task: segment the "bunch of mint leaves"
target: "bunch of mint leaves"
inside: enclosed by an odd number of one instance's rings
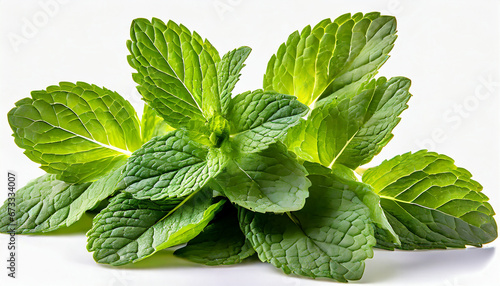
[[[88,249],[99,263],[122,265],[139,261],[165,248],[184,245],[174,253],[186,259],[208,265],[236,264],[253,255],[285,271],[313,278],[322,277],[344,282],[362,278],[365,259],[373,257],[373,247],[409,250],[477,246],[493,241],[498,236],[494,213],[480,185],[467,170],[456,166],[450,157],[425,150],[401,155],[366,170],[359,167],[371,161],[390,140],[410,97],[410,80],[403,77],[373,78],[387,58],[396,38],[396,19],[373,12],[342,15],[333,21],[327,19],[291,34],[270,59],[262,88],[233,96],[232,92],[251,49],[243,46],[221,56],[209,41],[172,21],[137,19],[132,22],[128,61],[136,71],[132,76],[145,103],[141,121],[131,104],[114,91],[81,82],[63,82],[31,93],[31,98],[20,99],[8,115],[16,143],[32,161],[40,164],[47,173],[17,191],[15,213],[7,199],[0,211],[0,231],[6,233],[15,224],[15,233],[28,234],[49,232],[76,222],[89,210],[99,210],[88,233]]]

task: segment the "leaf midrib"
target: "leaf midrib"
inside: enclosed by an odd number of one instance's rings
[[[188,89],[183,80],[180,79],[176,72],[169,63],[168,61],[158,49],[158,48],[154,42],[146,32],[141,29],[142,33],[147,37],[155,48],[155,49],[158,53],[165,61],[176,77],[191,97],[191,99],[195,102],[196,106],[201,113],[204,118],[206,119],[205,114],[204,116],[203,111],[194,97],[190,90]],[[151,22],[151,27],[152,27],[155,34],[156,36],[156,31],[155,27]],[[182,57],[183,66],[185,65],[184,60]],[[183,100],[182,99],[172,94],[175,97],[181,100]],[[179,46],[181,49],[181,54],[182,52],[182,48],[183,47]],[[149,65],[153,68],[154,68],[151,64]],[[161,72],[165,74],[163,71],[159,70]],[[199,55],[196,53],[198,57],[199,59]]]
[[[37,122],[41,122],[51,126],[52,128],[61,130],[65,132],[69,133],[76,137],[80,138],[95,144],[107,149],[113,150],[113,151],[121,153],[129,158],[132,154],[132,152],[127,150],[122,149],[115,146],[106,144],[98,141],[92,138],[89,138],[62,127],[54,125],[47,121],[43,120],[35,120],[22,116],[18,116],[20,117],[33,122],[33,123]],[[48,142],[51,144],[58,143],[53,141],[54,142]]]

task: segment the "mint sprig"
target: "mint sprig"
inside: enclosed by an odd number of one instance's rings
[[[209,41],[182,25],[157,19],[137,19],[132,22],[128,61],[137,72],[132,75],[146,104],[141,122],[131,105],[116,92],[81,82],[51,86],[17,102],[8,115],[16,143],[32,161],[40,164],[47,174],[32,181],[16,193],[19,207],[14,219],[17,233],[43,233],[73,224],[86,212],[109,199],[109,204],[96,215],[88,237],[88,249],[99,263],[122,265],[142,260],[165,248],[187,244],[174,254],[205,265],[225,265],[238,263],[254,254],[284,271],[304,276],[329,278],[343,282],[360,279],[364,271],[365,260],[373,256],[373,247],[392,249],[426,249],[473,246],[480,247],[498,236],[493,210],[481,186],[468,171],[455,165],[450,157],[425,150],[397,156],[363,172],[358,167],[370,162],[393,137],[392,131],[399,122],[410,98],[410,80],[404,77],[374,78],[388,57],[396,37],[396,18],[373,12],[342,15],[333,21],[325,19],[312,28],[308,26],[291,34],[269,61],[262,88],[236,95],[232,93],[251,50],[248,46],[237,48],[222,56]],[[0,232],[9,232],[8,200],[0,209]],[[361,182],[355,170],[363,174]]]

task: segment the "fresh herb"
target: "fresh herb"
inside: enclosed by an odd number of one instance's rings
[[[95,216],[92,229],[88,233],[88,249],[99,263],[121,265],[142,260],[163,249],[188,243],[174,253],[180,257],[208,265],[225,265],[238,263],[254,254],[284,271],[314,278],[323,277],[345,282],[362,278],[365,259],[373,257],[373,247],[392,249],[425,249],[473,246],[480,247],[498,237],[493,210],[480,186],[465,169],[457,167],[449,157],[424,150],[395,157],[363,172],[359,167],[371,161],[390,140],[410,97],[410,80],[403,77],[373,78],[387,58],[396,38],[396,19],[373,12],[342,15],[333,21],[327,19],[291,34],[269,61],[262,89],[231,95],[251,48],[240,47],[221,56],[208,40],[171,21],[137,19],[132,22],[128,61],[137,72],[132,75],[146,104],[141,121],[128,102],[115,92],[89,84],[62,82],[45,90],[32,92],[31,97],[20,100],[8,115],[16,143],[32,161],[40,164],[47,174],[32,181],[16,193],[19,207],[14,218],[17,233],[42,233],[75,223],[83,214],[109,199],[109,204]],[[7,232],[10,221],[7,201],[0,210],[0,231]],[[361,182],[355,172],[363,173]]]

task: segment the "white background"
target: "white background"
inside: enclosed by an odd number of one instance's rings
[[[115,90],[141,109],[142,104],[131,77],[132,68],[127,65],[125,41],[129,38],[130,21],[137,17],[171,19],[208,38],[221,54],[245,44],[253,48],[235,92],[239,92],[262,87],[262,78],[268,60],[290,33],[309,24],[314,25],[324,18],[335,18],[347,12],[365,12],[376,11],[397,16],[399,36],[389,59],[378,74],[389,77],[402,75],[412,79],[410,108],[402,114],[402,121],[394,131],[395,137],[369,165],[373,166],[396,155],[425,148],[447,155],[455,159],[457,165],[468,169],[483,186],[495,209],[500,212],[499,169],[500,18],[500,4],[496,1],[352,1],[253,1],[231,0],[186,1],[69,1],[40,0],[36,1],[0,1],[0,62],[1,166],[0,201],[7,196],[6,175],[9,170],[18,173],[18,187],[43,174],[36,164],[28,160],[14,143],[6,115],[17,100],[28,96],[31,90],[43,89],[60,81],[84,81]],[[96,264],[86,249],[85,230],[90,226],[90,217],[85,217],[84,222],[65,232],[40,236],[18,236],[18,279],[8,279],[6,265],[8,236],[0,235],[0,285],[291,285],[330,285],[330,281],[299,278],[285,275],[271,265],[252,261],[232,267],[204,267],[175,258],[170,251],[163,251],[144,261],[131,266],[115,268]],[[367,261],[365,275],[359,283],[370,285],[400,285],[404,284],[456,286],[473,285],[500,285],[500,275],[493,265],[500,265],[500,254],[495,249],[500,243],[494,242],[482,249],[472,248],[458,250],[403,252],[376,251],[373,259]]]

